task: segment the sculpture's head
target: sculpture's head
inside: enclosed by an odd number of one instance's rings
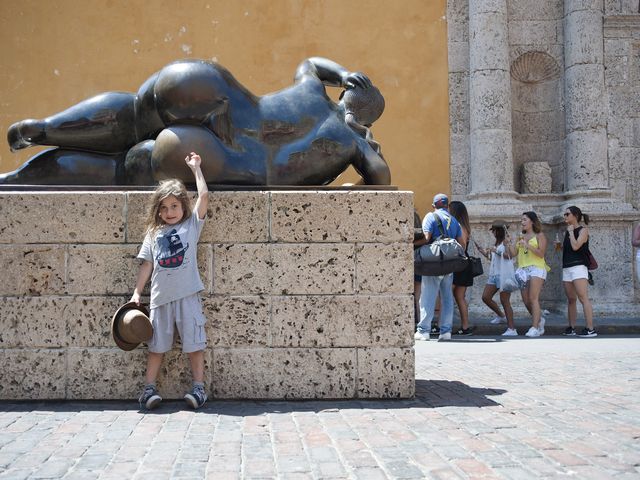
[[[355,87],[349,88],[342,92],[340,98],[345,107],[345,114],[354,116],[358,124],[369,127],[374,122],[381,116],[384,110],[385,104],[384,98],[376,87],[372,85],[368,88]]]

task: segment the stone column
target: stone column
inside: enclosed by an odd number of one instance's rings
[[[603,24],[603,0],[564,0],[564,24],[566,131],[566,183],[565,190],[570,191],[608,189],[608,169],[605,103]]]
[[[514,175],[512,149],[511,104],[511,90],[510,86],[507,0],[469,0],[470,104],[470,169],[471,197],[495,197],[505,193],[514,194]]]

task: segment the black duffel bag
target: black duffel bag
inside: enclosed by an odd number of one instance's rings
[[[414,272],[416,275],[431,276],[438,276],[461,271],[465,269],[469,264],[463,248],[456,240],[447,236],[440,217],[437,213],[434,213],[441,233],[441,235],[431,243],[424,245],[414,251]]]

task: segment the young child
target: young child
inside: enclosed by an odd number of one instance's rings
[[[491,254],[491,262],[488,279],[483,292],[482,299],[485,304],[497,315],[491,323],[502,323],[505,316],[507,323],[507,330],[501,335],[506,336],[517,336],[518,334],[514,324],[513,311],[510,301],[510,297],[512,289],[507,288],[502,284],[501,273],[503,270],[502,262],[513,262],[509,252],[510,240],[507,231],[507,225],[503,220],[498,220],[492,223],[491,230],[495,238],[495,242],[494,246],[487,249],[482,249],[477,246],[479,251],[488,259]],[[493,299],[494,295],[500,289],[500,302],[504,310],[504,314],[498,305]],[[517,288],[514,283],[513,288]]]
[[[197,266],[197,245],[207,211],[208,197],[207,185],[200,167],[202,158],[192,151],[184,160],[195,176],[198,198],[192,211],[188,193],[181,181],[175,179],[162,181],[152,196],[146,224],[146,234],[138,256],[142,260],[131,301],[139,304],[144,285],[151,279],[150,317],[154,329],[153,338],[148,344],[148,353],[145,386],[139,400],[141,406],[152,410],[162,401],[155,384],[165,352],[172,348],[175,326],[180,334],[183,352],[189,355],[193,379],[193,389],[183,397],[188,405],[195,409],[201,407],[207,399],[204,387],[204,352],[206,341],[204,328],[205,320],[198,293],[204,289]]]

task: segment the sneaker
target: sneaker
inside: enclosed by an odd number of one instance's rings
[[[418,331],[417,330],[414,336],[414,339],[420,341],[429,341],[430,339],[430,335],[427,333],[422,333]]]
[[[525,335],[528,337],[540,337],[541,335],[539,329],[536,328],[532,326],[527,332]]]
[[[497,316],[489,322],[492,324],[497,324],[506,323],[506,319],[505,317],[501,317]]]
[[[577,335],[580,337],[595,337],[598,335],[594,328],[593,329],[583,328],[583,329],[580,334]]]
[[[516,329],[507,328],[507,330],[501,335],[504,336],[518,336],[518,333]]]
[[[574,328],[570,326],[566,328],[563,333],[564,336],[575,336],[576,334],[576,332]]]
[[[200,386],[194,386],[190,393],[185,394],[184,398],[186,402],[191,408],[196,409],[204,405],[207,399],[207,396],[204,390],[204,387]]]
[[[441,333],[438,338],[438,342],[443,341],[450,341],[451,339],[451,332],[447,332],[445,333]]]
[[[162,397],[158,393],[157,388],[153,385],[146,385],[142,393],[139,398],[139,403],[141,408],[145,408],[149,410],[156,408],[162,401]]]
[[[468,336],[472,335],[473,330],[472,329],[470,326],[469,328],[465,329],[460,328],[458,331],[456,331],[454,335],[464,336]]]
[[[546,322],[546,321],[545,317],[541,317],[538,328],[540,335],[543,335],[545,331],[544,327]]]

